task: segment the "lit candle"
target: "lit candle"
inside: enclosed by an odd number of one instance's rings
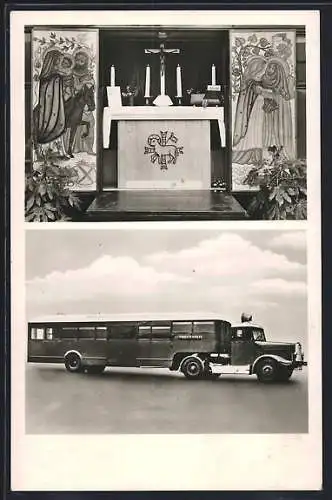
[[[111,86],[115,86],[115,68],[113,64],[111,67],[111,73],[110,84]]]
[[[216,68],[214,64],[212,66],[212,85],[216,85]]]
[[[145,97],[148,98],[150,97],[150,67],[148,64],[146,67],[146,72],[145,89]]]
[[[177,65],[176,74],[177,92],[177,96],[178,98],[182,97],[182,89],[181,72],[181,68],[179,64]]]

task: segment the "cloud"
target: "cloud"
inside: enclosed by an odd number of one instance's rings
[[[267,279],[255,282],[250,286],[252,291],[260,294],[287,295],[293,297],[299,295],[305,295],[307,292],[307,288],[306,283],[298,281],[287,281],[283,279],[279,278],[280,279]]]
[[[75,270],[68,270],[63,272],[55,271],[42,278],[36,278],[27,282],[27,295],[29,301],[49,302],[64,301],[76,301],[103,296],[132,296],[150,294],[159,289],[164,284],[182,282],[186,279],[168,272],[160,272],[149,266],[142,266],[134,259],[130,257],[113,257],[109,255],[105,255],[92,262],[89,266]]]
[[[199,244],[174,252],[165,251],[147,255],[140,261],[130,256],[117,257],[106,254],[99,257],[89,264],[78,269],[51,272],[44,277],[40,277],[27,281],[27,309],[29,317],[59,313],[74,314],[157,312],[199,312],[216,313],[222,318],[237,321],[242,311],[247,310],[259,319],[274,318],[278,315],[280,308],[292,308],[292,298],[305,298],[305,284],[299,281],[304,273],[306,266],[271,250],[261,249],[237,233],[222,233],[219,237],[203,240]],[[128,253],[134,254],[135,249],[129,249]]]
[[[240,277],[244,280],[251,279],[268,275],[277,275],[295,272],[303,270],[303,264],[290,260],[284,255],[268,250],[261,249],[246,239],[234,233],[225,233],[216,238],[205,240],[200,243],[196,246],[172,253],[166,251],[154,254],[147,257],[147,262],[156,268],[166,270],[173,273],[185,275],[194,275],[204,277],[218,277],[229,278]]]
[[[279,234],[272,239],[270,243],[271,247],[280,248],[289,248],[299,250],[304,250],[306,247],[306,233],[303,231],[298,231],[294,232],[292,231],[290,232],[286,232]]]

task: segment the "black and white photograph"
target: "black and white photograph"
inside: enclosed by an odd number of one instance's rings
[[[26,432],[39,434],[180,433],[308,433],[307,356],[308,352],[307,293],[306,271],[307,267],[305,231],[175,231],[165,230],[132,231],[82,230],[28,231],[26,245],[26,288],[28,325],[26,380]]]
[[[307,216],[306,101],[306,34],[304,25],[258,25],[244,27],[240,25],[208,27],[201,25],[111,26],[106,23],[92,28],[57,26],[25,26],[25,219],[29,222],[50,222],[60,220],[88,221],[137,220],[246,220],[305,220]]]
[[[322,480],[321,374],[320,136],[320,16],[316,11],[198,11],[44,10],[11,11],[10,22],[11,338],[11,489],[15,491],[118,491],[320,490]]]

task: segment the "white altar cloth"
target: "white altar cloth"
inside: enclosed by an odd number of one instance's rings
[[[222,148],[226,145],[224,117],[224,107],[204,107],[183,106],[165,107],[143,106],[122,106],[120,107],[105,107],[103,115],[103,146],[106,150],[110,145],[110,140],[111,124],[112,120],[200,120],[217,120],[218,124],[221,143]]]

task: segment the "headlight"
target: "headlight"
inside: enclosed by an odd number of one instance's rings
[[[301,344],[298,341],[295,346],[295,361],[302,361],[303,359],[303,353]]]

